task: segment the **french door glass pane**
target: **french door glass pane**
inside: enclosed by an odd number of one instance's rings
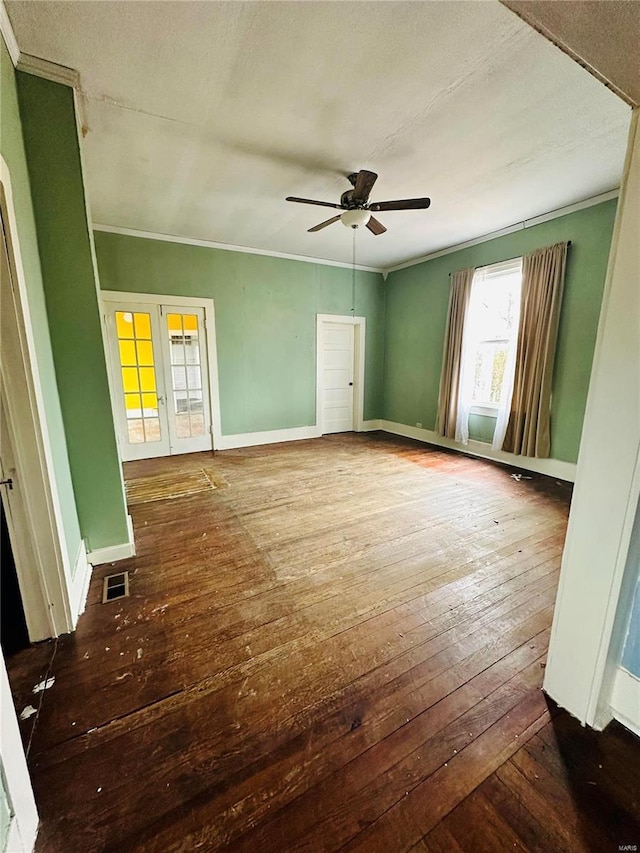
[[[171,361],[172,394],[177,436],[181,438],[199,437],[205,435],[205,427],[203,411],[202,374],[200,363],[200,349],[198,316],[193,314],[169,313],[167,317],[167,330],[169,338]]]
[[[151,340],[151,315],[145,312],[115,311],[115,315],[124,399],[129,442],[138,444],[158,441],[162,439],[159,416],[153,344]]]

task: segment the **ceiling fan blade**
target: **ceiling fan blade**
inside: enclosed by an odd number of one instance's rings
[[[421,209],[427,209],[431,202],[429,198],[418,198],[414,199],[410,199],[389,201],[374,203],[369,206],[369,210],[376,211],[404,210]]]
[[[337,215],[307,230],[310,233],[316,232],[339,220],[341,215]]]
[[[378,174],[365,170],[360,170],[357,174],[353,192],[354,201],[364,204],[368,201],[369,195],[378,177]]]
[[[375,236],[380,235],[386,232],[387,230],[385,226],[372,216],[371,216],[366,226]]]
[[[308,199],[295,197],[287,197],[285,200],[287,201],[308,204],[327,207],[339,209],[342,209],[342,206],[338,204]]]

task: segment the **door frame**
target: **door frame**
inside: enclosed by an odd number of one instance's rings
[[[3,348],[0,370],[9,434],[21,487],[24,516],[28,521],[27,529],[10,530],[10,535],[29,537],[35,561],[20,560],[22,551],[12,542],[30,640],[34,642],[73,631],[77,617],[72,605],[72,569],[69,559],[46,416],[16,219],[9,167],[0,155],[0,203],[7,241],[7,248],[13,281],[12,298],[17,345]],[[23,595],[28,587],[30,595]]]
[[[358,432],[363,430],[364,414],[365,345],[366,333],[366,317],[347,315],[317,314],[316,333],[316,360],[317,364],[316,379],[316,425],[319,435],[323,435],[322,410],[324,359],[324,353],[322,345],[324,324],[328,323],[349,325],[354,327],[354,372],[353,430]]]
[[[630,573],[637,572],[638,553],[634,551],[634,522],[640,503],[640,414],[638,384],[640,376],[640,355],[637,342],[640,317],[640,297],[638,293],[637,233],[640,209],[640,108],[633,110],[626,157],[610,251],[572,499],[543,688],[561,706],[584,723],[602,730],[614,716],[612,696],[626,631],[630,603],[626,580],[636,580]]]
[[[130,302],[147,305],[177,307],[195,307],[204,309],[206,340],[207,365],[209,382],[209,394],[212,441],[212,450],[220,449],[222,440],[216,333],[214,300],[210,298],[114,291],[105,290],[100,292],[100,306],[101,320],[107,348],[110,353],[109,338],[109,331],[106,320],[106,312],[107,304],[112,302],[125,303]],[[112,359],[109,355],[107,366],[108,370],[108,379],[114,423],[118,409],[117,384],[114,380]],[[118,455],[122,463],[120,443],[118,440]]]

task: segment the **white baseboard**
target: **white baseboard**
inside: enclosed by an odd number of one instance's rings
[[[433,445],[452,449],[478,457],[571,482],[575,481],[576,464],[553,459],[538,459],[492,450],[489,444],[471,440],[466,446],[449,439],[443,438],[433,431],[380,419],[362,421],[360,432],[381,431],[418,440]],[[223,436],[216,450],[225,450],[321,437],[321,430],[316,426],[312,426]]]
[[[92,565],[97,565],[114,562],[135,556],[135,544],[133,526],[131,516],[127,514],[127,525],[129,537],[128,542],[96,549],[88,553],[88,559]]]
[[[531,471],[571,482],[575,482],[576,464],[553,459],[540,459],[512,454],[501,451],[494,451],[489,444],[472,440],[466,445],[442,437],[433,431],[384,420],[379,421],[381,430],[394,434],[418,440],[433,445],[456,450],[471,455],[487,459],[518,468]]]
[[[81,542],[75,564],[73,577],[70,592],[70,603],[72,614],[73,627],[75,628],[79,617],[84,611],[93,567],[89,561],[84,541]]]
[[[630,673],[626,669],[619,667],[615,677],[611,701],[611,709],[615,718],[624,726],[640,737],[640,679]]]
[[[293,428],[222,436],[216,450],[225,450],[299,440],[318,438],[321,434],[317,426],[310,426]]]

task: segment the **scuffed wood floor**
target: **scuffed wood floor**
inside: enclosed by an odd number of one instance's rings
[[[617,850],[619,844],[639,843],[640,748],[637,739],[615,725],[602,735],[587,731],[546,702],[541,687],[570,496],[569,486],[541,476],[516,481],[507,468],[383,436],[345,435],[292,444],[130,463],[125,466],[126,479],[214,470],[217,489],[132,506],[138,556],[116,565],[131,570],[131,598],[101,605],[101,579],[115,568],[103,565],[94,572],[88,606],[75,634],[28,650],[9,661],[17,711],[34,702],[32,687],[45,676],[56,678],[37,715],[21,723],[42,821],[37,849],[54,853],[208,851],[398,851]]]

